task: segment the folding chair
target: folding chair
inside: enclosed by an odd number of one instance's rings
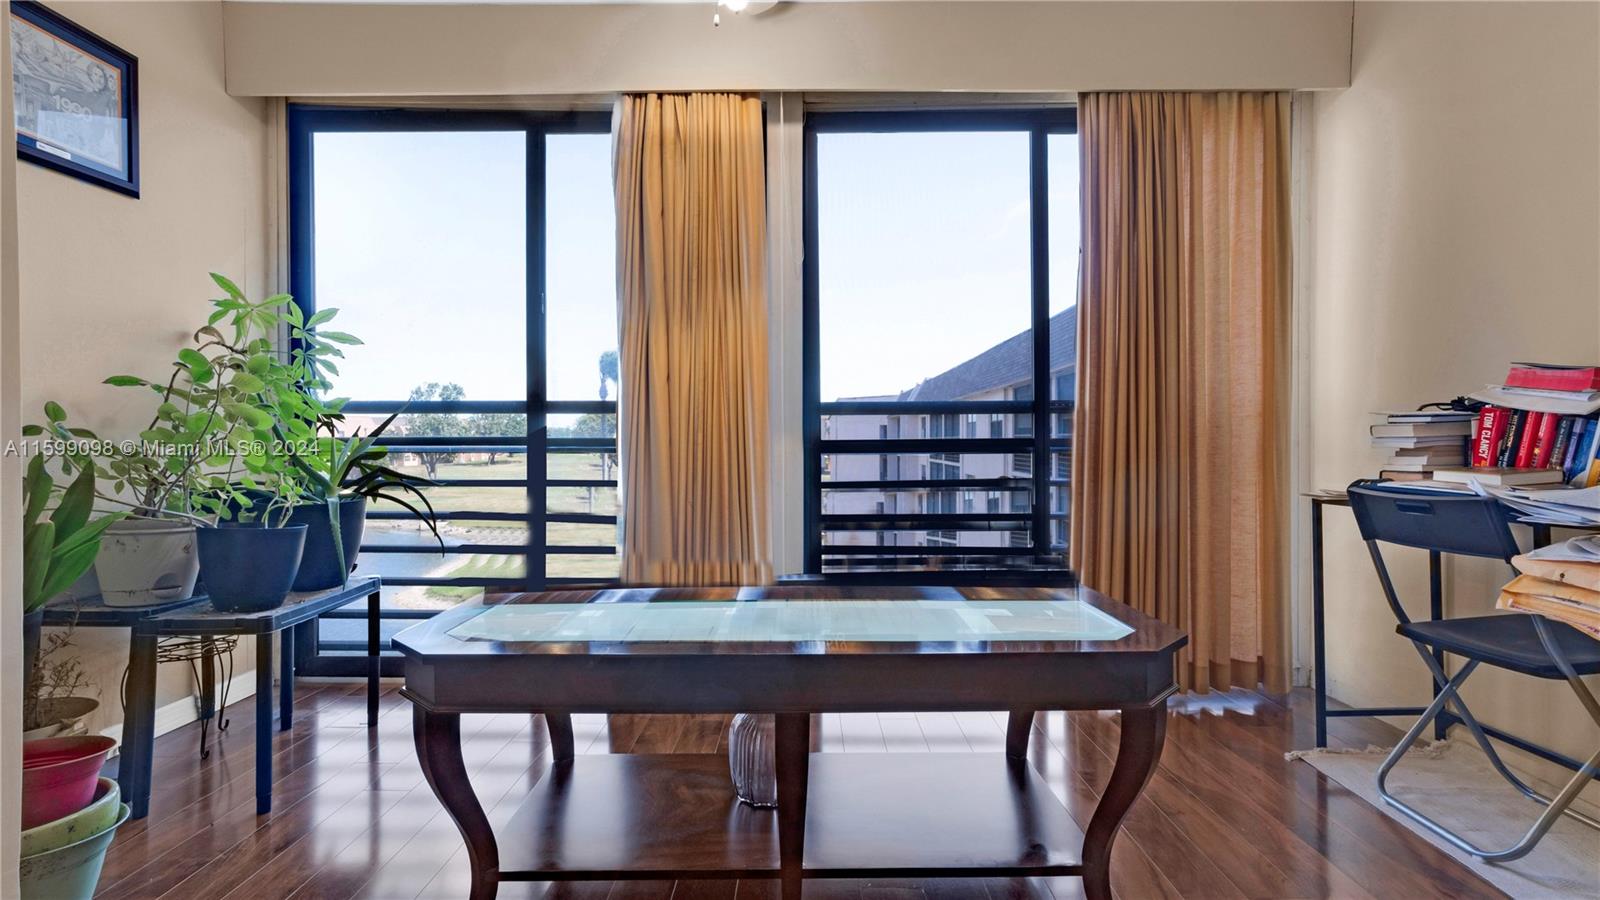
[[[1356,482],[1347,491],[1362,537],[1366,542],[1388,604],[1398,620],[1397,632],[1411,640],[1438,685],[1438,695],[1380,766],[1377,790],[1384,801],[1450,844],[1487,862],[1507,862],[1527,855],[1562,814],[1600,830],[1600,822],[1568,807],[1600,767],[1600,751],[1590,758],[1552,800],[1530,787],[1508,769],[1458,692],[1481,663],[1544,679],[1565,679],[1591,717],[1600,725],[1600,704],[1579,676],[1600,673],[1600,642],[1567,624],[1528,614],[1505,614],[1412,622],[1401,605],[1379,547],[1380,542],[1461,555],[1502,559],[1508,564],[1519,551],[1501,505],[1491,498],[1383,488],[1370,482]],[[1389,774],[1426,728],[1450,705],[1498,773],[1518,791],[1546,807],[1519,841],[1504,850],[1487,850],[1474,845],[1390,793],[1386,785]],[[1464,663],[1454,676],[1447,675],[1434,654],[1439,651],[1462,657]]]

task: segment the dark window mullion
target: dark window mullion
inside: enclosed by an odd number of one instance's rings
[[[1040,557],[1049,553],[1049,442],[1051,426],[1048,410],[1051,392],[1050,357],[1048,194],[1048,174],[1047,131],[1044,125],[1035,125],[1030,132],[1030,252],[1032,300],[1033,361],[1032,424],[1033,447],[1032,544]]]
[[[528,536],[525,569],[526,590],[542,590],[545,582],[548,460],[545,290],[547,267],[545,209],[546,148],[544,132],[530,128],[527,133],[526,174],[526,314],[527,330],[526,363]]]

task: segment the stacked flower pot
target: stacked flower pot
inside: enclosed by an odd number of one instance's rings
[[[20,885],[22,899],[77,900],[93,897],[107,850],[118,827],[129,817],[129,807],[121,802],[117,782],[99,774],[116,741],[104,736],[85,735],[28,741],[24,743]]]

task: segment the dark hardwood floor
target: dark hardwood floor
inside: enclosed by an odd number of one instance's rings
[[[254,815],[252,701],[230,708],[231,727],[206,762],[197,758],[198,725],[191,725],[157,740],[151,815],[122,827],[106,860],[98,897],[232,900],[465,897],[468,875],[462,842],[423,780],[413,752],[409,705],[388,686],[377,730],[367,730],[362,684],[302,684],[292,731],[276,733],[274,812]],[[1173,706],[1161,768],[1131,812],[1113,853],[1113,885],[1121,898],[1202,897],[1458,898],[1502,895],[1491,886],[1308,765],[1284,760],[1284,751],[1310,745],[1310,698],[1299,693],[1283,701],[1239,691],[1180,699]],[[821,743],[827,752],[1001,752],[1004,742],[1004,714],[825,715]],[[1029,757],[1083,826],[1111,772],[1119,725],[1115,714],[1050,714],[1038,718]],[[465,759],[491,820],[502,825],[548,763],[543,722],[527,716],[464,717]],[[590,716],[575,719],[578,753],[725,752],[724,717]],[[809,882],[807,900],[940,900],[944,898],[1067,898],[1081,895],[1076,879]],[[502,886],[500,897],[712,899],[776,897],[775,882],[577,883]],[[1392,742],[1397,734],[1376,723],[1345,719],[1331,722],[1336,746]]]

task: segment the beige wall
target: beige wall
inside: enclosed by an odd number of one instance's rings
[[[0,456],[0,896],[14,896],[17,892],[17,855],[19,851],[22,694],[21,633],[21,467],[18,458]],[[0,152],[0,435],[12,435],[18,431],[20,365],[18,319],[15,170],[15,154]],[[15,141],[11,90],[0,91],[0,147],[11,148]],[[0,86],[12,83],[9,40],[0,42]],[[0,17],[9,22],[9,1],[0,0]]]
[[[1503,377],[1511,360],[1600,362],[1600,6],[1592,3],[1357,3],[1351,88],[1310,96],[1308,240],[1299,248],[1308,320],[1308,477],[1302,487],[1340,486],[1376,471],[1381,455],[1367,444],[1368,411],[1445,400]],[[1355,705],[1425,701],[1429,679],[1413,650],[1398,637],[1348,513],[1334,508],[1327,513],[1330,693]],[[1565,686],[1483,670],[1468,683],[1468,701],[1483,719],[1586,758],[1600,739]],[[1449,612],[1461,616],[1491,610],[1497,587],[1510,577],[1503,565],[1454,563],[1446,569]],[[1410,553],[1398,589],[1426,603],[1426,568]]]
[[[760,16],[723,14],[721,28],[712,27],[712,2],[693,3],[533,4],[226,3],[228,88],[233,94],[293,96],[563,94],[634,90],[1049,91],[1124,88],[1323,88],[1348,85],[1350,2],[885,2],[785,3]]]
[[[152,408],[134,393],[99,384],[106,376],[121,373],[161,373],[193,329],[203,324],[214,289],[206,273],[228,273],[258,297],[265,281],[266,163],[266,104],[262,99],[229,97],[223,87],[222,10],[217,2],[125,3],[55,2],[51,7],[140,58],[141,199],[133,199],[25,162],[17,165],[21,299],[23,419],[36,422],[45,399],[60,400],[77,421],[106,437],[129,437],[147,425]],[[120,722],[119,678],[126,661],[127,632],[84,628],[75,638],[102,692],[102,708],[89,727],[98,730]],[[190,676],[185,666],[162,666],[158,705],[180,700],[189,694]],[[240,650],[237,673],[250,672],[250,650]]]

